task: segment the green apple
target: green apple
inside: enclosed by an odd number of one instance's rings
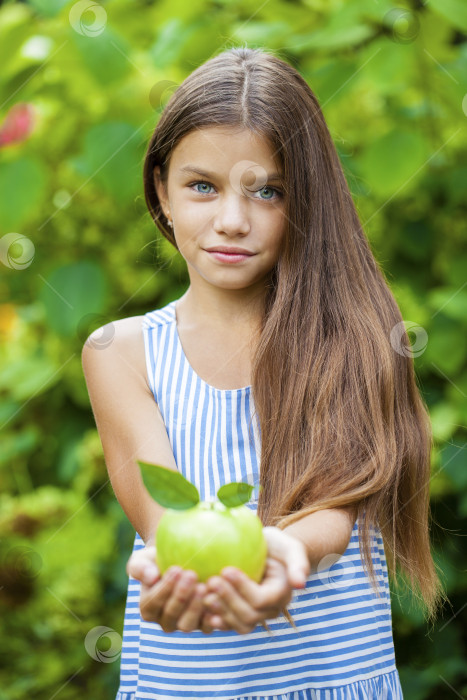
[[[152,497],[166,509],[157,526],[155,539],[157,564],[162,575],[171,565],[193,570],[197,573],[199,580],[204,582],[212,576],[220,574],[224,567],[231,566],[240,569],[249,577],[259,583],[262,579],[266,563],[267,545],[261,520],[253,511],[244,505],[251,496],[254,486],[245,482],[235,482],[222,485],[217,492],[217,500],[200,502],[200,495],[195,485],[191,483],[177,470],[160,465],[138,460],[144,484]]]
[[[157,527],[155,539],[157,565],[162,575],[171,565],[195,571],[200,581],[204,582],[210,577],[219,574],[224,567],[232,566],[240,569],[253,580],[260,582],[263,576],[267,553],[267,545],[263,532],[262,523],[258,516],[244,505],[229,507],[218,501],[202,501],[191,507],[184,510],[168,508],[161,518]]]

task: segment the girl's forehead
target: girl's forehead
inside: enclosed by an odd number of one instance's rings
[[[243,160],[247,158],[252,161],[258,160],[263,165],[277,170],[279,165],[279,159],[270,140],[265,136],[242,127],[230,127],[226,125],[216,126],[193,129],[181,139],[172,152],[171,162],[178,168],[185,168],[190,164],[201,163],[217,169],[222,162],[230,161],[234,162]]]

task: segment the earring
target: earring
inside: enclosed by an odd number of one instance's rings
[[[173,228],[173,222],[168,218],[170,214],[170,212],[168,212],[166,217],[168,221],[168,225],[172,228]]]

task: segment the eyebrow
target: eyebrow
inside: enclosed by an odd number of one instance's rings
[[[187,165],[180,168],[179,171],[185,173],[194,173],[206,178],[211,179],[215,179],[215,174],[207,172],[195,167],[194,165]],[[267,175],[267,181],[274,181],[281,182],[283,178],[280,173],[275,172]]]

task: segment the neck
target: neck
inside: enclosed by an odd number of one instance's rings
[[[177,306],[182,312],[186,320],[190,324],[218,329],[227,333],[234,333],[241,329],[248,328],[252,331],[260,326],[262,315],[264,288],[261,294],[257,291],[246,293],[250,290],[217,290],[214,295],[211,290],[197,289],[190,285],[188,289],[180,299]]]

